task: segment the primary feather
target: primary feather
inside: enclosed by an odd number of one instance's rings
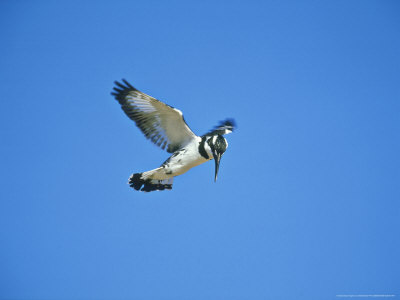
[[[129,118],[133,120],[147,138],[157,145],[171,153],[181,148],[195,138],[195,135],[185,122],[182,115],[181,111],[170,106],[146,94],[139,91],[123,79],[124,85],[116,81],[115,83],[117,86],[112,94],[119,102],[123,110]]]

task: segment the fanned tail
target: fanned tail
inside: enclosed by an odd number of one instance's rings
[[[133,188],[138,191],[149,192],[159,190],[172,190],[173,178],[165,179],[166,180],[148,179],[148,177],[153,173],[155,172],[151,171],[147,171],[149,172],[138,173],[132,174],[129,180],[128,184]]]

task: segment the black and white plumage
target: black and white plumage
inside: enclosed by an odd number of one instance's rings
[[[228,146],[227,140],[221,135],[230,133],[236,128],[234,119],[228,119],[222,122],[211,131],[202,136],[195,135],[184,120],[182,112],[154,98],[139,91],[123,79],[123,83],[115,82],[114,92],[111,93],[121,105],[122,108],[129,118],[133,120],[146,137],[158,146],[172,154],[160,167],[146,172],[132,174],[128,183],[133,189],[147,192],[157,190],[172,189],[173,178],[186,172],[193,167],[212,159],[215,159],[215,180],[216,182],[220,159]]]

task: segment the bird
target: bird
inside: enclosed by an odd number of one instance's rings
[[[166,190],[171,190],[174,177],[185,173],[192,168],[208,161],[214,159],[215,165],[214,182],[216,182],[221,158],[225,152],[228,146],[228,141],[222,136],[234,131],[236,127],[235,119],[229,118],[222,121],[210,131],[201,136],[195,135],[186,122],[181,111],[150,96],[136,89],[123,78],[122,83],[115,81],[115,86],[111,94],[119,103],[122,109],[129,118],[135,122],[137,127],[141,130],[145,137],[158,146],[172,154],[160,167],[140,173],[135,173],[131,175],[128,182],[129,186],[138,191],[148,192]]]

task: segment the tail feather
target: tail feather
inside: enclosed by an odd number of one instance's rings
[[[138,173],[132,174],[129,180],[128,184],[133,188],[138,191],[140,190],[144,192],[149,192],[159,190],[172,190],[173,178],[171,178],[163,180],[151,179],[147,179],[149,175],[145,172],[143,173]]]
[[[145,180],[141,179],[141,173],[135,173],[134,175],[133,173],[129,179],[128,184],[133,188],[136,190],[140,190],[141,186],[145,183]]]

